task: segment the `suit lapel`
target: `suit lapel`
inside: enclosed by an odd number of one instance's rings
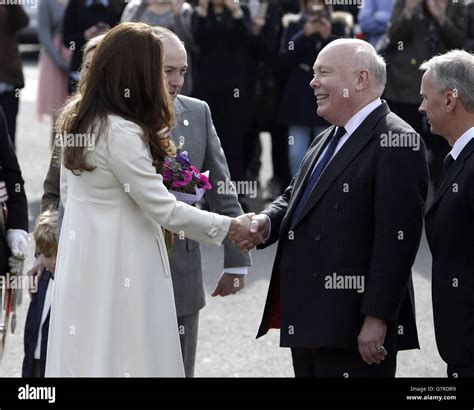
[[[173,105],[175,116],[175,124],[172,130],[172,136],[176,146],[178,147],[179,143],[185,136],[186,127],[183,123],[183,121],[189,119],[186,117],[190,114],[185,104],[184,105],[179,96],[175,98]],[[192,144],[192,141],[188,141],[186,140],[184,145],[184,149],[188,150],[190,144]]]
[[[387,104],[384,101],[381,106],[377,107],[362,123],[349,138],[346,142],[326,167],[296,220],[294,225],[297,225],[304,217],[321,199],[334,182],[335,180],[356,157],[373,136],[375,128],[378,122],[382,117],[387,115],[390,111]]]
[[[462,151],[460,155],[448,171],[445,177],[442,181],[437,191],[433,200],[426,213],[427,215],[440,200],[446,192],[448,188],[452,183],[457,176],[462,170],[464,166],[466,160],[474,151],[474,139],[472,139],[466,146]]]
[[[311,174],[314,168],[315,163],[324,149],[327,145],[329,141],[330,137],[333,133],[335,127],[331,126],[326,130],[317,143],[308,150],[307,157],[302,163],[301,168],[300,176],[295,182],[294,190],[289,205],[288,210],[286,215],[288,216],[292,215],[293,212],[304,189],[305,185]]]

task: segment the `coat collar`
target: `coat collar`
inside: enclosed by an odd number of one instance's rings
[[[173,103],[174,111],[177,116],[179,116],[183,114],[184,112],[188,111],[188,109],[184,103],[182,97],[178,95],[175,99]]]
[[[474,138],[464,147],[459,156],[452,165],[448,171],[444,179],[442,180],[433,200],[428,209],[426,213],[427,214],[431,211],[440,200],[454,180],[464,167],[465,161],[471,156],[474,151]]]
[[[331,161],[318,181],[316,187],[310,195],[294,224],[297,225],[321,199],[337,178],[343,171],[354,159],[364,147],[372,138],[374,134],[375,128],[380,119],[390,113],[390,109],[384,100],[381,105],[371,112],[367,117],[354,132]],[[305,178],[300,178],[300,182],[295,187],[295,192],[293,204],[289,204],[292,212],[294,209],[304,186],[312,171],[315,163],[320,154],[329,141],[329,139],[334,129],[332,125],[325,133],[321,140],[308,155],[308,159],[302,169],[300,174]]]

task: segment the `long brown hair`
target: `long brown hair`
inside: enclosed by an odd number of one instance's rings
[[[93,129],[99,130],[95,137],[95,144],[103,131],[107,115],[114,114],[138,124],[143,131],[143,141],[150,149],[154,165],[160,173],[164,158],[175,154],[175,147],[169,136],[174,120],[172,103],[164,81],[162,44],[157,35],[153,33],[149,25],[142,23],[123,23],[110,30],[97,47],[90,69],[76,94],[70,100],[59,117],[56,128],[63,135],[82,135],[91,133]],[[91,171],[96,168],[86,162],[87,147],[75,144],[64,143],[63,160],[64,166],[74,172]]]

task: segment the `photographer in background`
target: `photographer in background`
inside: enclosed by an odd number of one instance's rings
[[[425,117],[418,110],[421,100],[419,89],[421,81],[422,73],[419,69],[420,65],[434,56],[452,49],[462,48],[466,40],[468,31],[466,9],[462,2],[451,2],[447,0],[396,0],[393,10],[388,32],[387,45],[384,50],[379,50],[384,56],[387,63],[387,83],[384,95],[392,111],[409,123],[422,137],[428,149],[428,158],[431,180],[436,188],[440,180],[443,160],[449,151],[449,146],[444,139],[431,133]]]

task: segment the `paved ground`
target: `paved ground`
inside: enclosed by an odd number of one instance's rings
[[[279,336],[277,331],[272,331],[266,337],[256,340],[255,336],[263,310],[275,249],[274,247],[253,253],[254,264],[248,277],[245,289],[235,296],[224,298],[213,298],[209,296],[207,306],[201,312],[201,321],[196,369],[196,376],[209,377],[278,377],[293,376],[289,350],[278,347]],[[17,150],[23,174],[30,207],[30,227],[39,212],[39,203],[42,193],[42,183],[47,170],[49,159],[49,124],[37,122],[35,116],[35,97],[37,82],[36,60],[29,55],[25,65],[26,87],[22,94],[20,112],[18,120]],[[416,307],[421,346],[421,350],[400,353],[397,375],[402,377],[435,376],[445,376],[445,367],[437,352],[434,340],[430,290],[430,255],[424,238],[415,265],[414,283],[417,301]],[[19,320],[17,333],[9,338],[6,352],[0,370],[0,376],[20,377],[23,354],[22,332],[29,298],[25,294],[23,303],[18,312]],[[203,247],[203,261],[207,294],[210,295],[219,277],[223,261],[222,250]],[[263,187],[271,175],[270,148],[268,135],[262,134],[263,151],[261,179]],[[32,248],[26,266],[31,266]]]

